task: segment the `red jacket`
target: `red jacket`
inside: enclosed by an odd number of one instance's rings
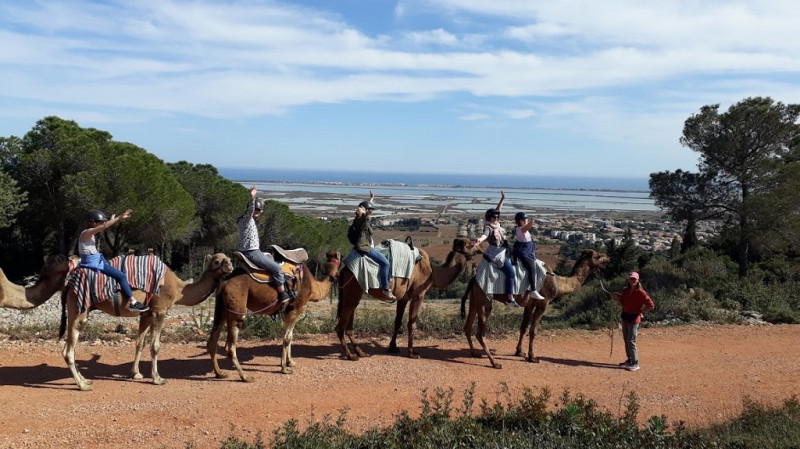
[[[643,288],[632,289],[628,286],[623,288],[620,302],[624,313],[636,314],[637,316],[633,322],[637,324],[641,322],[641,311],[644,306],[648,306],[650,308],[654,308],[654,302]]]

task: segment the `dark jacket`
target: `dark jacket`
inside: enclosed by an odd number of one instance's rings
[[[361,252],[369,252],[372,248],[372,231],[369,218],[367,214],[355,218],[353,223],[355,228],[360,230],[358,241],[354,247],[357,250]]]

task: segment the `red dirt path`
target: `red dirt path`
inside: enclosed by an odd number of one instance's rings
[[[498,400],[501,382],[507,383],[512,393],[548,386],[556,400],[565,388],[596,400],[602,408],[618,414],[622,396],[634,390],[640,398],[642,420],[653,415],[666,414],[670,421],[683,420],[691,427],[727,420],[740,412],[745,395],[772,406],[800,392],[800,325],[782,326],[697,326],[641,329],[640,338],[642,370],[630,373],[615,366],[624,358],[619,332],[615,333],[613,357],[607,331],[545,331],[536,341],[541,364],[529,364],[512,355],[516,339],[490,340],[504,369],[490,369],[487,360],[469,358],[463,337],[446,340],[419,340],[416,346],[424,358],[417,360],[385,353],[387,338],[365,342],[373,356],[354,363],[341,359],[339,344],[334,335],[296,337],[293,353],[298,364],[294,375],[279,375],[280,346],[275,342],[242,342],[239,357],[256,382],[242,383],[225,358],[221,366],[232,375],[224,380],[213,379],[203,344],[163,344],[159,372],[170,381],[162,386],[127,379],[134,349],[130,345],[80,344],[77,350],[78,365],[86,377],[95,380],[93,392],[78,392],[61,356],[62,342],[23,343],[0,340],[0,448],[73,447],[77,448],[116,447],[184,448],[189,441],[199,448],[218,448],[221,441],[232,434],[251,443],[259,430],[269,440],[272,430],[290,417],[303,423],[348,408],[347,427],[353,431],[390,424],[394,414],[406,409],[415,416],[419,410],[422,388],[453,387],[456,393],[455,405],[459,405],[464,392],[474,380],[478,399]],[[143,364],[143,373],[149,374],[149,361]]]

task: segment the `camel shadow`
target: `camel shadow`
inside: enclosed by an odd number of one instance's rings
[[[570,366],[582,366],[606,369],[611,369],[618,370],[622,368],[618,365],[613,363],[605,363],[582,360],[569,359],[548,357],[539,357],[539,361]]]
[[[65,366],[53,366],[43,363],[35,366],[23,367],[0,367],[0,386],[23,386],[31,388],[60,389],[69,389],[74,388],[74,384],[56,384],[55,382],[71,379],[70,370]]]

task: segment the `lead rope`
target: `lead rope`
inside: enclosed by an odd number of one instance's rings
[[[609,322],[608,331],[610,342],[610,350],[609,357],[613,357],[614,339],[614,332],[616,328],[616,323],[613,317],[613,307],[609,302]],[[598,272],[598,278],[600,282],[601,289],[611,297],[612,293],[607,290],[604,286],[602,278]]]

